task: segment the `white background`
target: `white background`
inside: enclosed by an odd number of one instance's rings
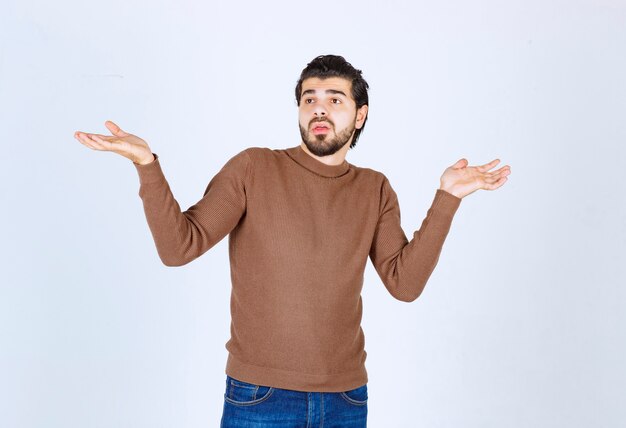
[[[465,156],[473,166],[498,158],[513,169],[506,185],[493,192],[480,190],[462,199],[437,267],[421,297],[409,305],[390,297],[369,261],[363,289],[370,427],[625,427],[626,293],[626,211],[624,185],[626,129],[626,1],[389,1],[288,2],[114,1],[104,2],[3,0],[0,9],[0,234],[0,427],[217,427],[223,406],[230,289],[227,239],[187,266],[169,269],[160,263],[143,213],[136,171],[130,161],[115,154],[90,150],[72,137],[76,130],[108,134],[106,119],[145,139],[157,154],[178,202],[185,209],[198,201],[211,177],[236,153],[249,146],[284,148],[299,144],[294,88],[301,69],[318,54],[340,54],[362,71],[370,86],[370,118],[355,149],[348,152],[348,162],[385,172],[399,197],[404,230],[409,237],[420,226],[445,168]]]

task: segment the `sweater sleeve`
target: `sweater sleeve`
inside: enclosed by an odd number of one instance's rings
[[[400,301],[411,302],[418,298],[425,286],[439,259],[443,244],[450,228],[453,217],[460,204],[461,199],[441,189],[437,189],[433,202],[426,215],[419,230],[414,232],[412,240],[409,242],[401,226],[401,218],[398,198],[385,176],[381,192],[382,197],[380,214],[369,255],[374,266],[384,285],[392,296]]]
[[[158,155],[154,154],[155,160],[145,165],[135,164],[140,180],[139,196],[142,200],[146,218],[154,240],[159,257],[166,266],[182,266],[199,257],[220,241],[236,226],[246,210],[246,182],[251,161],[248,153],[244,150],[232,157],[210,181],[202,198],[195,204],[183,212],[174,197],[161,168]]]

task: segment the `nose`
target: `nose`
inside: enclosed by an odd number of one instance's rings
[[[325,108],[324,107],[320,102],[318,105],[317,103],[313,111],[316,117],[325,117],[327,113]]]

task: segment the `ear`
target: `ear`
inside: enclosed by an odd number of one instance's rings
[[[355,125],[355,128],[360,129],[363,125],[368,113],[368,105],[364,105],[357,110]]]

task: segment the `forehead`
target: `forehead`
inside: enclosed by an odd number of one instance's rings
[[[302,83],[302,92],[306,90],[313,90],[323,92],[328,89],[338,90],[344,92],[347,96],[351,98],[351,87],[352,83],[350,80],[340,77],[330,77],[323,79],[315,77],[305,79]]]

